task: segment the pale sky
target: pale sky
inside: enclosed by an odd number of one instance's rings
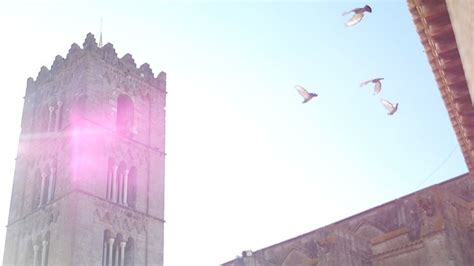
[[[72,43],[82,44],[88,31],[98,36],[102,16],[104,44],[111,41],[120,57],[130,52],[138,65],[148,62],[155,73],[167,71],[165,218],[165,265],[217,265],[232,259],[244,250],[256,250],[313,230],[422,188],[464,174],[467,170],[444,105],[405,1],[379,1],[361,2],[347,1],[263,2],[241,1],[201,2],[181,1],[52,1],[0,1],[0,81],[3,98],[0,110],[3,132],[0,139],[0,191],[0,224],[6,225],[7,221],[24,94],[28,77],[36,77],[42,65],[50,67],[56,55],[65,56]],[[384,76],[381,96],[400,105],[395,116],[388,117],[377,96],[372,96],[372,86],[359,87],[361,81]],[[367,4],[372,5],[373,13],[366,15],[361,23],[351,28],[343,26],[348,17],[341,16],[342,12]],[[298,84],[318,93],[318,97],[305,104],[293,87]],[[3,259],[4,229],[0,233],[0,254]]]

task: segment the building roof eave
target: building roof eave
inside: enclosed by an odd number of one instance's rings
[[[446,2],[443,0],[407,0],[408,7],[413,19],[415,26],[425,50],[443,100],[445,104],[469,171],[473,170],[474,166],[474,108],[472,104],[471,98],[462,63]]]

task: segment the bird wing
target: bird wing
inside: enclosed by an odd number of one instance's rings
[[[369,81],[365,81],[360,84],[360,87],[364,86],[373,81],[371,80],[367,80]]]
[[[349,14],[355,10],[351,10],[349,11],[344,12],[343,11],[342,16],[348,15],[346,14]]]
[[[364,13],[358,13],[360,14],[356,14],[344,24],[348,27],[349,27],[353,26],[359,23],[362,19],[364,15]]]
[[[300,85],[296,85],[295,88],[301,96],[305,99],[309,98],[310,96],[307,90],[305,89],[301,86]]]
[[[374,90],[374,95],[375,95],[379,94],[381,90],[381,86],[382,86],[380,81],[376,81],[375,83]]]
[[[390,112],[392,112],[395,108],[393,104],[392,103],[385,99],[381,99],[381,102],[386,109]]]

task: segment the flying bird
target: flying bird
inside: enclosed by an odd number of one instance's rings
[[[299,85],[296,85],[295,88],[298,92],[304,99],[302,103],[305,103],[312,99],[314,97],[319,96],[315,93],[312,93],[308,92],[305,88]]]
[[[384,78],[377,78],[375,79],[369,80],[361,83],[360,86],[361,87],[366,85],[370,83],[374,83],[374,91],[373,95],[376,95],[380,93],[382,85],[381,82]]]
[[[345,24],[348,28],[357,24],[361,21],[363,17],[365,12],[367,12],[371,13],[372,11],[371,7],[368,5],[366,5],[362,8],[356,8],[352,10],[345,12],[342,15],[344,16],[351,13],[352,12],[354,12],[354,14]]]
[[[397,111],[398,107],[398,103],[397,102],[394,106],[392,103],[385,99],[381,99],[381,102],[385,108],[389,111],[388,115],[392,115]]]

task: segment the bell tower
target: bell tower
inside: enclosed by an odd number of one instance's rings
[[[132,56],[127,54],[119,58],[110,42],[99,48],[93,35],[88,33],[82,48],[73,43],[65,59],[57,55],[50,69],[43,66],[36,79],[29,78],[27,82],[18,152],[15,170],[3,265],[91,265],[114,266],[137,265],[163,265],[165,125],[166,74],[162,71],[156,77],[147,63],[137,67]]]

